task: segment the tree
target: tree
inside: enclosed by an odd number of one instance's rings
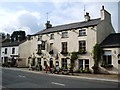
[[[75,66],[75,60],[77,60],[78,56],[77,57],[77,52],[72,52],[71,59],[71,68],[73,69]]]
[[[11,35],[11,41],[18,41],[19,40],[20,41],[25,40],[26,36],[26,35],[25,31],[14,31]]]
[[[94,65],[92,68],[94,69],[94,73],[96,69],[97,72],[98,68],[98,64],[101,58],[101,54],[102,50],[99,44],[96,44],[93,48],[93,53]]]

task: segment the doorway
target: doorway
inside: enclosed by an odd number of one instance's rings
[[[51,57],[50,62],[50,68],[54,67],[53,66],[53,61]]]

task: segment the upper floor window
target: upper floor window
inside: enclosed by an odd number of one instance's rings
[[[37,58],[38,65],[39,64],[41,64],[41,58]]]
[[[79,41],[79,53],[84,53],[86,50],[86,41]]]
[[[86,30],[79,30],[79,36],[86,36]]]
[[[38,41],[41,41],[42,40],[42,36],[38,36]]]
[[[50,43],[50,51],[53,50],[53,43]]]
[[[50,39],[54,39],[54,34],[51,34],[50,37]]]
[[[47,42],[43,41],[42,40],[41,49],[41,50],[45,50],[45,43]]]
[[[42,54],[41,49],[41,44],[38,44],[38,48],[37,53],[38,55]]]
[[[12,48],[12,54],[15,54],[15,48]]]
[[[62,32],[62,38],[67,38],[68,36],[68,32]]]
[[[7,54],[7,48],[5,48],[5,54]]]
[[[68,54],[67,49],[67,42],[62,42],[62,49],[61,54]]]

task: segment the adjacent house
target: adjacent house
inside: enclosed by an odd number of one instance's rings
[[[115,34],[111,34],[100,44],[102,49],[103,49],[103,54],[102,59],[100,65],[102,69],[101,68],[102,72],[107,73],[114,73],[114,74],[118,73],[118,71],[120,67],[119,68],[120,60],[120,33],[113,33]]]
[[[115,32],[111,23],[111,15],[108,11],[104,9],[104,6],[102,6],[102,8],[100,11],[101,15],[100,18],[95,19],[91,19],[89,13],[86,13],[85,18],[85,20],[81,22],[72,23],[63,25],[56,26],[52,26],[52,23],[51,25],[49,20],[45,25],[46,25],[46,29],[42,30],[39,32],[33,35],[29,36],[27,41],[21,44],[20,45],[20,57],[25,59],[26,61],[26,65],[27,67],[30,63],[33,67],[34,66],[38,64],[41,64],[44,69],[46,65],[49,65],[51,67],[55,66],[59,66],[61,68],[68,68],[70,67],[71,59],[71,53],[74,52],[78,52],[78,58],[79,59],[75,60],[75,70],[82,68],[84,71],[87,67],[88,68],[91,70],[93,69],[91,68],[94,64],[94,62],[92,54],[93,47],[97,42],[97,44],[101,44],[105,38],[109,36],[111,33],[115,33]]]
[[[19,44],[20,44],[24,41],[17,41],[11,42],[10,39],[8,39],[2,42],[1,52],[1,55],[2,63],[8,62],[12,62],[13,64],[14,65],[15,65],[17,60],[18,60],[19,54]]]

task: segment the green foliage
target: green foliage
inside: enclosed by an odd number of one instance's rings
[[[102,50],[99,44],[96,44],[93,48],[93,53],[94,65],[92,68],[94,71],[94,73],[97,73],[98,71],[98,62],[100,61],[101,57]]]
[[[82,67],[80,67],[78,71],[80,73],[90,73],[89,68],[90,67],[86,67],[84,71]]]
[[[97,65],[93,65],[95,66],[92,66],[93,71],[94,70],[98,70],[98,66]]]
[[[78,58],[77,53],[78,52],[72,52],[71,59],[72,60],[76,60]]]
[[[83,69],[84,68],[80,67],[79,72],[82,73],[83,73]]]
[[[87,52],[83,49],[79,49],[78,53],[82,54]]]
[[[104,61],[103,60],[101,67],[108,68],[110,68],[114,66],[110,64],[109,64]]]
[[[25,35],[26,37],[25,31],[14,31],[11,35],[11,40],[14,41],[19,41],[17,40],[21,41],[25,39],[26,38]]]
[[[69,64],[71,69],[73,69],[75,67],[75,63],[73,62],[72,62]]]
[[[90,72],[88,67],[86,67],[84,71],[84,73],[89,73]]]
[[[93,48],[93,59],[98,62],[101,58],[101,54],[102,50],[99,44],[96,44]]]

